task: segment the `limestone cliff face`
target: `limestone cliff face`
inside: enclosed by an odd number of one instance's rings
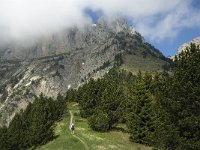
[[[129,27],[125,20],[121,18],[119,18],[109,23],[105,18],[101,18],[97,24],[86,26],[80,29],[76,27],[64,30],[61,32],[42,37],[29,46],[17,43],[13,43],[0,50],[0,62],[1,60],[0,69],[0,125],[8,125],[15,114],[17,112],[21,109],[25,109],[28,103],[33,102],[35,94],[37,97],[41,92],[47,96],[56,97],[58,93],[64,94],[69,87],[76,88],[86,82],[91,78],[98,78],[104,75],[115,64],[119,64],[120,57],[126,54],[137,56],[147,57],[149,55],[158,59],[163,57],[159,51],[155,50],[152,46],[145,42],[142,36],[131,27]]]
[[[178,54],[179,54],[187,48],[185,47],[189,47],[191,43],[193,43],[200,46],[200,37],[198,37],[196,38],[191,41],[185,43],[181,46],[180,46],[178,50]]]
[[[79,28],[75,27],[66,29],[56,33],[48,35],[45,37],[41,37],[33,42],[31,42],[31,46],[27,46],[25,42],[18,43],[14,42],[9,45],[5,48],[4,52],[2,52],[1,56],[5,59],[14,59],[27,60],[27,59],[43,57],[48,56],[64,53],[71,52],[76,52],[82,50],[83,52],[90,51],[96,52],[100,46],[100,45],[109,46],[110,44],[109,42],[114,38],[117,33],[122,32],[130,32],[131,29],[123,18],[118,18],[112,22],[108,22],[105,18],[100,18],[97,24],[89,25]]]

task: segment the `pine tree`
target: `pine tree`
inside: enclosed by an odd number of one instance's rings
[[[132,110],[128,116],[128,127],[130,131],[131,136],[130,138],[135,142],[150,145],[152,145],[153,141],[154,131],[155,133],[155,128],[156,114],[154,110],[155,97],[151,91],[151,90],[153,83],[153,76],[147,73],[144,76],[140,71],[137,76],[136,83],[133,90],[132,97]]]
[[[23,137],[23,133],[24,131],[22,129],[22,112],[18,113],[17,113],[10,124],[10,125],[8,129],[8,134],[9,138],[8,141],[9,145],[9,149],[22,149]]]
[[[0,148],[3,150],[7,150],[10,146],[9,147],[10,144],[8,140],[9,139],[8,135],[8,131],[7,127],[3,127],[1,128],[0,129]]]
[[[173,76],[170,80],[166,81],[167,88],[160,94],[159,106],[160,106],[162,111],[166,114],[167,121],[163,120],[166,128],[170,121],[170,124],[168,126],[171,132],[166,133],[165,138],[163,135],[163,140],[161,145],[169,149],[178,149],[193,150],[200,149],[200,126],[199,128],[200,120],[200,66],[199,62],[200,58],[200,52],[199,48],[192,43],[191,46],[185,50],[187,51],[181,53],[178,58],[176,64],[177,62],[177,67],[175,72]],[[172,139],[173,136],[173,141]]]
[[[66,98],[65,96],[66,101],[70,102],[74,102],[77,101],[76,94],[76,90],[71,88],[66,92]]]

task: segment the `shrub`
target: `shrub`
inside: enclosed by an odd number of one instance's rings
[[[108,114],[103,112],[103,111],[98,110],[95,114],[90,117],[88,121],[89,121],[89,124],[92,129],[98,131],[108,131],[109,129],[109,121]]]

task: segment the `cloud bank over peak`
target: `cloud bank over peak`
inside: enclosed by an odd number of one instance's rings
[[[156,40],[158,41],[163,40],[167,38],[173,39],[177,35],[179,31],[185,28],[200,27],[200,13],[199,9],[194,8],[192,5],[193,0],[136,0],[109,0],[109,3],[105,0],[91,0],[91,4],[90,7],[94,9],[101,10],[106,15],[112,17],[118,15],[122,15],[128,17],[131,22],[141,34],[152,40]]]
[[[67,0],[68,1],[60,0],[0,0],[0,35],[4,35],[4,37],[14,39],[18,39],[30,36],[31,37],[56,31],[62,28],[71,27],[71,26],[84,24],[90,20],[83,12],[83,6],[79,5],[79,1]]]
[[[91,23],[92,17],[85,13],[85,9],[90,9],[94,11],[100,11],[106,16],[111,19],[118,15],[126,17],[135,28],[143,35],[151,40],[160,41],[167,39],[172,39],[177,36],[178,33],[185,28],[192,28],[200,26],[200,11],[192,5],[193,0],[121,0],[0,0],[0,34],[1,42],[8,40],[11,40],[35,37],[39,35],[54,32],[67,27],[75,26],[82,26],[88,23]]]

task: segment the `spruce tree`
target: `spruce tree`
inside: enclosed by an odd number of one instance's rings
[[[162,97],[159,101],[160,106],[166,115],[168,119],[166,120],[169,122],[164,121],[166,125],[170,123],[171,129],[169,133],[164,137],[163,135],[163,144],[165,148],[172,149],[176,149],[195,150],[200,149],[200,102],[200,66],[199,62],[200,58],[200,50],[198,46],[191,44],[186,50],[179,55],[176,63],[177,67],[175,72],[171,80],[165,81],[172,84],[168,84],[166,90],[161,93]],[[173,135],[173,140],[171,139]]]
[[[153,137],[155,130],[155,121],[156,115],[154,109],[155,97],[151,91],[152,86],[153,82],[153,76],[147,73],[144,76],[140,71],[137,76],[136,83],[133,88],[134,88],[132,92],[132,111],[129,113],[128,118],[128,127],[130,131],[131,137],[129,138],[135,142],[150,145],[152,145],[153,141]]]

